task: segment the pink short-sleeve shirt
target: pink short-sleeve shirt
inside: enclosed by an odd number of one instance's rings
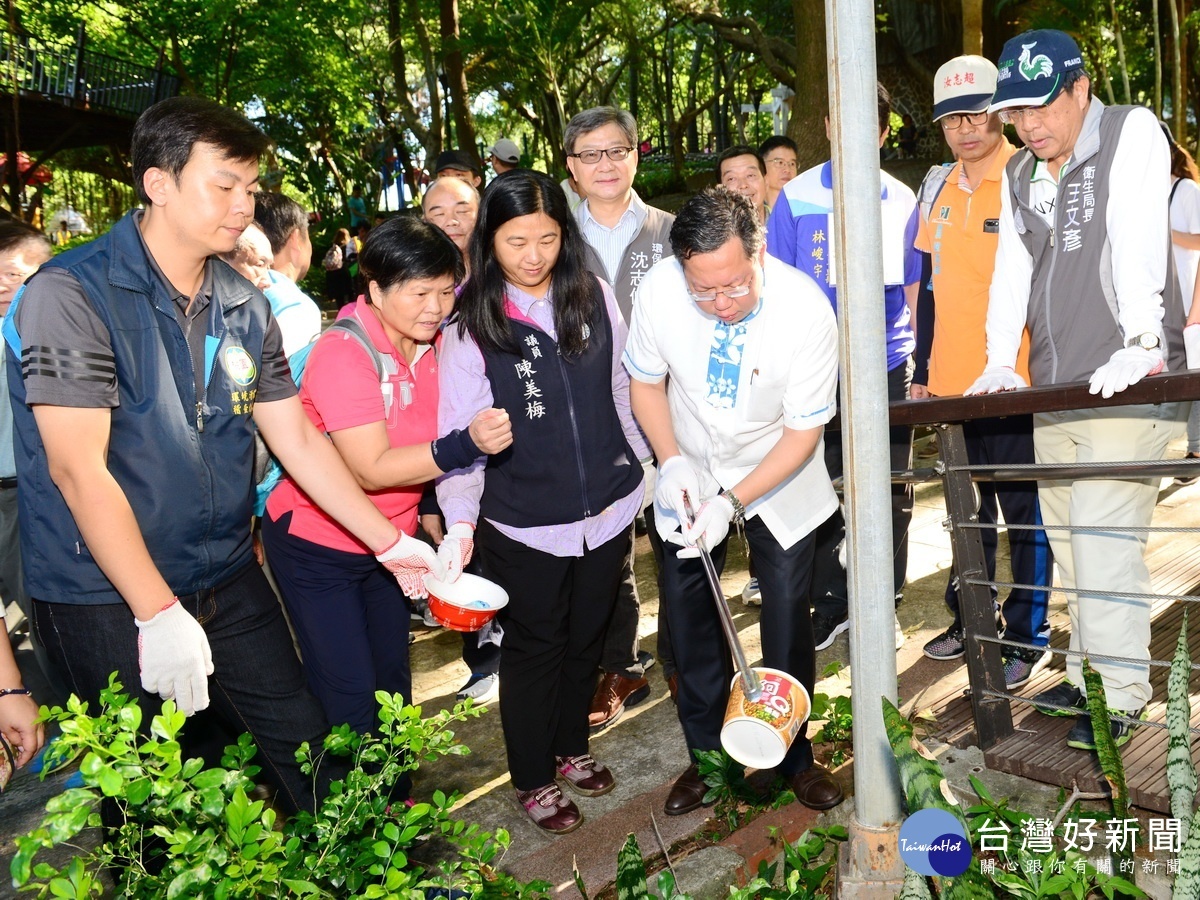
[[[360,300],[346,309],[362,323],[376,348],[392,357],[399,370],[391,379],[392,404],[386,415],[383,393],[374,363],[354,336],[334,328],[320,337],[305,366],[300,392],[303,408],[318,430],[328,433],[381,421],[386,422],[389,445],[394,448],[429,442],[437,438],[438,374],[435,347],[422,347],[410,367],[391,344],[375,314]],[[267,513],[273,521],[292,511],[289,534],[329,548],[356,553],[369,553],[369,549],[315,505],[289,476],[284,478],[268,499]],[[414,535],[417,523],[417,505],[424,488],[423,484],[365,492],[402,533]]]

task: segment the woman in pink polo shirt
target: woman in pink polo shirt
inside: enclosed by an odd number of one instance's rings
[[[511,427],[503,410],[485,409],[464,429],[438,438],[438,337],[441,324],[452,310],[463,267],[457,247],[438,229],[414,218],[398,217],[373,230],[358,259],[367,292],[346,310],[376,350],[373,355],[355,335],[339,326],[326,330],[312,350],[304,372],[299,398],[312,422],[330,438],[365,492],[404,535],[416,533],[417,505],[425,484],[442,473],[472,464],[478,457],[505,449],[511,442]],[[410,611],[403,595],[425,596],[419,579],[400,586],[363,544],[323,512],[286,476],[269,498],[263,523],[264,543],[300,644],[310,688],[320,700],[331,724],[347,723],[359,733],[373,729],[377,719],[376,690],[398,692],[411,701],[408,638]],[[422,558],[428,570],[441,571],[431,548]],[[382,381],[376,356],[385,368]]]

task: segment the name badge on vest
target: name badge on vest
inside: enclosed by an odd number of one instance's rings
[[[985,219],[983,226],[984,233],[993,234],[998,234],[999,230],[999,218],[992,218],[990,219]]]

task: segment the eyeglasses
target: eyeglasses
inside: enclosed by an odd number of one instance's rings
[[[612,161],[617,162],[625,160],[633,150],[633,147],[622,147],[618,146],[601,150],[595,149],[589,149],[567,155],[578,159],[584,164],[591,165],[599,163],[602,157],[606,156]]]
[[[783,169],[796,170],[798,165],[796,160],[789,160],[782,158],[772,158],[764,160],[767,164]]]
[[[697,293],[688,286],[687,291],[690,298],[697,303],[704,302],[712,302],[722,295],[731,300],[738,299],[751,293],[753,273],[747,283],[726,289],[702,293]]]
[[[1011,108],[999,112],[999,117],[1003,123],[1017,125],[1041,121],[1047,114],[1054,101],[1043,105],[1020,108]]]
[[[957,130],[965,120],[969,125],[976,126],[986,124],[989,114],[986,110],[978,113],[954,114],[950,114],[944,117],[940,121],[941,127],[945,130]]]

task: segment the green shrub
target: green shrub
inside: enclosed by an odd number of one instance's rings
[[[41,827],[16,840],[17,852],[10,866],[14,885],[41,897],[88,898],[103,894],[102,870],[115,880],[118,896],[133,898],[421,897],[425,888],[453,889],[493,897],[541,896],[550,887],[540,881],[525,885],[493,867],[510,842],[507,832],[489,833],[450,817],[458,796],[435,791],[431,800],[409,806],[389,803],[389,786],[424,760],[469,753],[448,727],[482,712],[467,703],[423,720],[420,709],[404,705],[401,695],[376,694],[381,707],[379,732],[360,737],[345,726],[336,727],[315,755],[305,743],[296,753],[304,772],[310,776],[323,753],[350,757],[351,768],[344,780],[334,782],[316,814],[300,812],[281,824],[272,808],[250,797],[257,769],[250,765],[256,750],[247,734],[227,749],[221,767],[205,768],[201,759],[183,759],[177,738],[186,719],[169,700],[144,733],[139,704],[124,694],[114,677],[101,699],[99,715],[88,715],[87,705],[73,696],[66,707],[42,712],[61,727],[57,756],[78,758],[85,787],[66,791],[49,801]],[[99,801],[109,798],[120,822],[109,825],[99,846],[75,856],[63,870],[35,859],[40,849],[71,842],[84,828],[100,826]],[[454,853],[434,872],[409,856],[419,842],[434,835],[449,844]]]

